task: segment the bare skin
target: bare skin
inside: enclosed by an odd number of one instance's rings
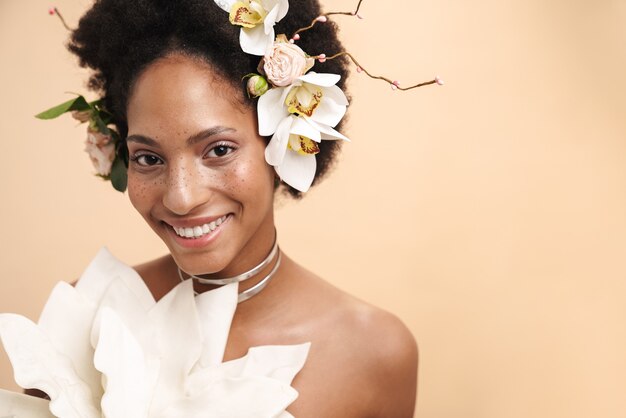
[[[169,248],[171,254],[136,267],[157,301],[179,283],[177,265],[186,272],[217,277],[231,276],[248,270],[266,257],[274,241],[274,171],[264,160],[265,140],[258,136],[255,111],[239,103],[243,99],[203,61],[173,54],[150,65],[137,79],[128,102],[129,148],[130,157],[128,192],[133,205]],[[310,341],[312,345],[306,364],[293,383],[300,396],[287,410],[297,417],[412,417],[415,404],[417,361],[417,347],[411,334],[398,318],[347,295],[284,256],[283,262],[268,286],[259,294],[239,305],[234,316],[224,360],[241,357],[253,346],[272,344],[297,344]],[[192,239],[179,238],[172,227],[190,227],[216,217],[228,217],[213,238],[200,247],[189,244]],[[251,286],[268,272],[264,272],[242,284],[240,290]],[[199,291],[209,290],[207,286],[195,288]]]
[[[312,343],[308,359],[304,367],[294,380],[293,386],[299,393],[299,397],[287,410],[297,417],[384,417],[395,418],[412,417],[415,405],[417,370],[417,347],[408,329],[394,316],[348,295],[295,263],[283,254],[283,261],[278,273],[261,293],[239,305],[234,317],[225,355],[225,361],[244,356],[249,347],[270,344],[297,344],[308,341]],[[157,299],[178,283],[176,268],[170,255],[136,267]]]

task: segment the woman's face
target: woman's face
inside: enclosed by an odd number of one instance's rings
[[[128,191],[132,204],[167,245],[177,264],[188,273],[196,274],[221,272],[234,275],[256,264],[268,253],[274,240],[273,197],[274,172],[264,159],[265,141],[258,135],[255,112],[240,103],[240,93],[222,79],[205,63],[178,55],[173,55],[152,64],[140,76],[133,87],[127,110],[129,132],[127,141],[131,160],[128,171]]]

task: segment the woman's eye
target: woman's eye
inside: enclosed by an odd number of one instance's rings
[[[212,148],[206,155],[208,158],[222,157],[234,151],[234,147],[224,144],[219,144]]]
[[[154,155],[150,154],[139,154],[141,155],[136,155],[131,157],[131,161],[136,162],[138,165],[146,167],[157,165],[161,163],[162,162],[160,158]]]

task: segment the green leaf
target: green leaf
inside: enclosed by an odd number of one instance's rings
[[[110,130],[107,126],[105,122],[101,119],[99,115],[97,115],[91,119],[94,120],[94,121],[99,132],[100,132],[106,135],[110,135]]]
[[[87,102],[83,96],[79,96],[75,98],[56,106],[38,114],[34,117],[41,119],[47,120],[56,118],[61,115],[69,111],[77,110],[79,111],[83,111],[91,109],[90,105]]]
[[[127,169],[124,163],[120,157],[116,157],[112,165],[111,171],[110,178],[112,184],[115,189],[121,192],[125,191],[127,187]]]

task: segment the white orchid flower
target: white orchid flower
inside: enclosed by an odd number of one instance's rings
[[[273,43],[275,37],[274,24],[278,22],[287,14],[289,6],[288,0],[215,0],[216,4],[225,11],[229,13],[230,22],[235,25],[241,26],[240,37],[240,44],[244,52],[252,55],[263,56]]]
[[[320,151],[317,145],[321,140],[349,140],[345,136],[333,129],[345,115],[348,100],[343,92],[336,84],[341,79],[339,75],[310,72],[297,78],[295,82],[289,86],[272,88],[259,98],[257,107],[259,130],[260,135],[273,136],[265,151],[266,162],[273,166],[283,181],[301,192],[307,192],[314,178],[316,169],[315,154]]]
[[[22,387],[40,389],[50,397],[50,401],[0,390],[0,416],[83,418],[151,418],[249,416],[291,418],[285,410],[298,394],[290,385],[306,359],[310,344],[254,347],[241,359],[222,362],[231,322],[237,303],[237,284],[227,285],[194,297],[191,280],[183,282],[157,303],[137,273],[116,259],[104,248],[90,265],[76,286],[61,282],[54,288],[37,325],[20,315],[0,314],[0,338],[13,365],[16,382]]]

